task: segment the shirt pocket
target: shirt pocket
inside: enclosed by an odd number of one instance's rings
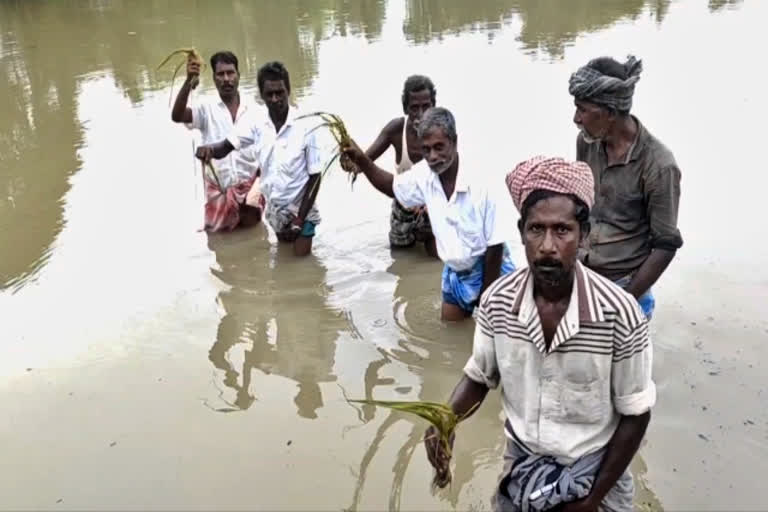
[[[455,229],[460,240],[466,249],[481,249],[485,248],[485,243],[482,218],[476,208],[462,208],[461,205],[450,205],[447,217],[447,222]]]
[[[304,168],[303,162],[304,154],[303,140],[297,137],[281,137],[276,141],[274,150],[275,152],[275,160],[281,172],[292,177],[297,177]]]
[[[581,424],[598,424],[602,422],[608,412],[608,407],[606,383],[599,379],[588,382],[573,382],[565,380],[553,380],[550,385],[551,402],[553,406],[551,414],[552,418],[560,423]]]

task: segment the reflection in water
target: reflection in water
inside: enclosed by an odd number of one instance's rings
[[[462,0],[408,0],[408,10],[403,29],[408,39],[416,43],[428,43],[434,39],[441,39],[447,35],[456,35],[468,32],[484,32],[491,40],[516,14],[522,19],[522,29],[519,38],[525,50],[535,51],[540,50],[554,57],[562,57],[565,46],[576,39],[581,34],[607,27],[623,19],[635,20],[646,6],[656,13],[656,18],[660,23],[669,7],[669,0],[570,0],[566,2],[559,0],[492,0],[481,2],[469,2]]]
[[[297,0],[258,2],[235,1],[231,3],[146,0],[71,0],[58,2],[0,2],[0,97],[0,233],[0,248],[4,255],[0,264],[0,288],[18,287],[44,265],[51,246],[64,221],[62,199],[69,188],[69,179],[80,167],[77,151],[82,137],[77,120],[76,96],[81,82],[96,72],[110,71],[115,83],[134,104],[141,104],[147,91],[168,87],[171,75],[167,68],[158,72],[154,68],[174,48],[194,45],[207,58],[221,48],[231,49],[240,59],[242,91],[255,94],[257,68],[267,60],[281,59],[291,72],[293,98],[300,98],[310,86],[317,73],[317,43],[335,34],[363,35],[370,40],[379,37],[384,10],[384,0]],[[213,92],[212,78],[204,72],[199,93]]]
[[[439,279],[441,264],[428,256],[411,252],[393,251],[393,261],[386,271],[398,277],[394,291],[392,315],[402,337],[396,345],[376,348],[380,357],[371,361],[364,372],[364,399],[425,400],[445,400],[460,377],[464,365],[471,352],[471,338],[474,327],[470,324],[447,326],[436,320],[435,299],[439,302]],[[361,504],[369,472],[375,462],[376,456],[388,441],[388,436],[399,421],[404,421],[411,426],[406,435],[391,436],[389,443],[397,443],[391,469],[392,479],[388,493],[387,510],[400,510],[404,482],[414,455],[426,457],[423,446],[423,436],[428,424],[424,421],[407,414],[362,404],[360,418],[364,424],[372,422],[378,412],[386,415],[377,427],[356,471],[357,480],[351,503],[345,510],[358,510]],[[492,438],[482,437],[460,436],[453,468],[454,479],[449,487],[438,493],[453,508],[458,505],[463,490],[472,481],[479,466],[485,465],[499,456],[503,440],[499,419],[492,408],[485,407],[473,417],[474,428],[495,434]],[[396,379],[380,376],[384,374],[396,374],[396,365],[405,365],[421,384],[417,389],[399,387]],[[433,475],[426,472],[414,477],[428,486]],[[383,449],[385,453],[393,448],[389,446]],[[442,369],[438,375],[434,368]]]
[[[209,234],[209,248],[214,251],[219,268],[211,270],[229,289],[220,293],[219,302],[224,311],[217,333],[217,338],[209,353],[209,359],[216,368],[224,372],[223,385],[234,390],[235,398],[230,402],[220,396],[231,407],[217,410],[241,410],[249,408],[258,397],[250,388],[253,369],[295,380],[298,388],[294,401],[299,415],[305,418],[315,418],[324,401],[318,384],[337,380],[332,371],[336,337],[347,326],[343,317],[325,305],[325,295],[321,287],[325,280],[325,271],[314,257],[299,259],[292,257],[290,246],[286,251],[270,244],[265,226],[261,224],[255,228],[227,234]],[[243,362],[236,368],[231,361],[232,354],[243,348]]]
[[[92,366],[109,375],[113,360],[161,369],[183,385],[162,391],[162,414],[182,425],[203,421],[211,437],[236,464],[217,464],[219,455],[201,445],[194,455],[201,465],[179,474],[175,456],[147,466],[146,461],[196,431],[159,429],[132,452],[135,459],[108,459],[79,434],[82,418],[57,415],[75,434],[54,448],[36,442],[34,433],[5,425],[26,449],[10,457],[14,461],[40,460],[44,464],[70,465],[66,455],[88,453],[75,472],[85,476],[65,482],[71,493],[66,503],[118,503],[121,506],[143,493],[148,507],[185,508],[219,504],[225,493],[234,509],[252,498],[227,483],[245,473],[275,479],[314,478],[330,489],[311,495],[328,508],[467,508],[477,495],[485,505],[504,442],[497,392],[458,436],[454,486],[432,499],[422,440],[425,422],[380,408],[360,408],[360,418],[340,421],[334,415],[349,413],[333,386],[323,385],[338,380],[355,398],[445,399],[471,349],[471,324],[456,329],[438,322],[440,264],[415,251],[394,254],[390,265],[385,242],[389,202],[377,218],[369,186],[325,188],[325,207],[330,219],[319,232],[318,255],[299,261],[270,245],[263,227],[207,238],[216,268],[207,268],[206,239],[188,219],[201,211],[191,207],[192,185],[185,134],[171,124],[167,107],[170,72],[154,68],[172,48],[194,45],[205,55],[232,48],[241,61],[244,94],[255,94],[255,71],[267,59],[282,59],[291,72],[295,97],[317,105],[341,106],[336,100],[359,82],[347,80],[341,57],[356,52],[372,95],[394,100],[407,70],[422,67],[447,87],[471,88],[476,77],[441,75],[443,59],[454,59],[462,70],[476,65],[476,33],[517,37],[524,50],[558,56],[576,42],[574,62],[537,62],[516,52],[489,47],[491,95],[500,99],[500,114],[545,120],[557,115],[557,126],[508,124],[515,147],[538,148],[543,130],[551,130],[548,140],[568,140],[544,147],[571,149],[570,104],[562,82],[587,54],[630,43],[639,47],[660,72],[651,75],[648,114],[675,137],[691,167],[711,168],[719,155],[701,144],[709,132],[687,122],[690,90],[664,78],[680,72],[680,62],[703,68],[724,43],[728,54],[755,51],[739,16],[709,16],[709,11],[725,11],[743,4],[734,0],[671,2],[670,0],[269,0],[264,2],[188,2],[183,0],[0,1],[0,297],[12,303],[22,320],[3,331],[13,364],[23,370],[35,347],[84,347],[97,362]],[[279,403],[268,417],[289,412],[270,426],[326,440],[328,453],[312,448],[318,466],[268,467],[244,455],[239,428],[268,409],[267,398]],[[686,476],[658,463],[660,448],[651,446],[646,459],[665,498],[694,507],[703,501],[759,503],[759,494],[738,481],[710,478],[699,467]],[[73,358],[56,368],[63,377],[45,390],[24,387],[46,369],[30,371],[29,380],[8,383],[8,398],[37,395],[41,411],[72,411],[61,399],[62,381],[82,382],[84,391],[109,391]],[[670,361],[694,356],[681,326],[681,336],[660,336],[661,369],[670,376],[665,391],[669,408],[690,404],[686,378],[681,382]],[[755,473],[763,469],[753,446],[762,446],[752,427],[729,440],[727,452],[712,445],[706,457],[719,472],[739,462]],[[11,464],[28,486],[0,487],[4,498],[20,508],[41,508],[37,492],[47,500],[61,483],[56,478],[29,478],[29,464]],[[690,221],[696,247],[681,268],[680,282],[703,282],[692,261],[730,261],[733,251],[704,243],[702,220]],[[652,440],[674,444],[676,461],[700,450],[699,444],[686,444],[687,429],[660,414]],[[380,121],[392,113],[364,94],[340,98],[347,110],[363,112],[351,121],[377,132]],[[748,118],[763,98],[749,86],[727,115],[713,111],[720,125]],[[206,393],[221,393],[206,404],[219,411],[250,411],[244,422],[197,407],[188,410],[191,379]],[[163,366],[166,341],[181,324],[188,331],[181,341],[191,354]],[[53,328],[26,329],[24,323],[38,321],[43,308],[67,296]],[[722,186],[713,173],[692,173],[690,199]],[[485,113],[466,117],[467,133],[501,132]],[[152,145],[153,139],[170,140],[166,153],[153,154],[147,166],[130,145]],[[260,487],[268,502],[298,509],[297,499],[274,486]],[[270,432],[270,443],[250,443],[249,449],[267,449],[282,463],[291,458],[271,446],[283,433]],[[581,38],[587,32],[635,19],[630,39],[624,29]],[[707,98],[727,86],[726,80],[705,81],[696,93]],[[127,472],[112,481],[89,469],[111,464]],[[551,95],[553,106],[527,105],[518,100],[533,94]],[[456,42],[459,51],[439,44],[420,46],[450,35],[471,34]],[[118,424],[99,418],[93,432],[110,437]],[[689,200],[687,219],[706,214],[708,205]],[[711,386],[706,397],[735,390],[734,380]],[[756,421],[757,399],[745,395],[743,413]],[[147,378],[140,373],[118,376],[120,386],[132,386]],[[489,151],[489,170],[507,158],[505,151]],[[506,85],[521,73],[531,77],[510,94]],[[710,29],[722,29],[730,36],[709,45]],[[347,440],[337,433],[352,423],[359,439]],[[652,494],[640,494],[640,505],[661,508]],[[88,408],[111,402],[112,396],[94,394]],[[124,480],[155,492],[125,492]],[[197,94],[214,93],[209,74]],[[689,53],[680,37],[707,51]],[[208,310],[214,296],[221,306],[221,317]],[[718,61],[732,77],[734,59]],[[92,345],[110,344],[116,354],[106,354]],[[680,491],[660,482],[679,477]],[[146,399],[141,386],[130,396],[138,402]],[[17,414],[21,421],[37,423],[34,414]],[[131,199],[112,205],[117,190]],[[696,484],[713,488],[711,497],[698,492]],[[174,474],[167,486],[156,487],[163,475]],[[471,102],[457,101],[458,109],[473,110]],[[717,427],[700,415],[701,428]],[[208,480],[204,462],[218,473]],[[207,493],[204,497],[188,492],[193,486]],[[561,124],[559,101],[568,109]],[[516,59],[511,73],[502,63]],[[346,468],[355,467],[356,478],[349,478]]]
[[[716,11],[720,10],[724,8],[734,8],[741,4],[743,0],[709,0],[709,7],[710,11]]]

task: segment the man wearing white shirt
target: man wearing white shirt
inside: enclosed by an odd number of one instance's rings
[[[407,172],[395,176],[379,168],[354,144],[344,150],[379,191],[395,199],[406,208],[427,206],[439,256],[445,264],[442,277],[442,291],[443,299],[441,317],[444,321],[459,321],[471,315],[482,292],[501,275],[514,271],[515,267],[506,248],[506,232],[496,216],[496,201],[486,188],[471,180],[467,169],[460,167],[455,120],[451,112],[444,108],[436,107],[428,110],[423,116],[418,128],[419,141],[424,159]]]
[[[280,241],[293,244],[295,255],[302,256],[310,255],[315,229],[321,219],[315,203],[323,162],[311,122],[298,119],[298,109],[289,105],[290,81],[288,72],[280,62],[268,62],[258,70],[257,78],[260,94],[267,107],[268,116],[249,112],[224,139],[216,143],[199,147],[195,155],[203,161],[224,157],[234,150],[253,150],[261,164],[261,192],[266,199],[266,218]]]
[[[258,108],[255,102],[241,97],[238,90],[239,74],[237,57],[231,51],[216,52],[210,59],[214,82],[219,96],[207,98],[188,107],[189,94],[199,84],[200,63],[191,59],[187,62],[187,78],[176,98],[171,117],[174,122],[183,123],[191,130],[196,129],[201,132],[203,145],[220,140],[230,134],[239,120]],[[251,225],[259,222],[265,201],[258,196],[259,164],[251,152],[236,151],[224,157],[212,161],[218,180],[208,171],[204,176],[206,191],[205,228],[213,231],[231,230],[238,226]]]

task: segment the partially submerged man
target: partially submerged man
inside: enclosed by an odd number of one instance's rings
[[[573,121],[581,129],[577,139],[576,159],[589,164],[594,174],[596,189],[596,201],[592,213],[592,232],[582,258],[587,266],[622,286],[638,300],[647,316],[651,318],[655,305],[651,288],[665,271],[683,242],[678,226],[681,172],[671,151],[648,131],[638,118],[630,113],[635,86],[642,70],[642,62],[631,56],[623,65],[610,57],[593,59],[570,77],[569,92],[574,97],[576,109]]]
[[[423,158],[417,133],[417,129],[424,113],[430,108],[436,106],[436,88],[428,77],[421,75],[410,75],[404,83],[401,99],[405,116],[393,119],[384,127],[376,139],[366,151],[366,155],[374,162],[391,146],[395,151],[395,171],[398,175],[408,171]],[[423,242],[429,256],[438,257],[434,236],[431,229],[428,213],[424,207],[406,208],[393,198],[391,207],[389,239],[391,248],[410,248],[417,242]]]
[[[171,115],[172,120],[177,123],[183,123],[190,129],[200,130],[203,145],[223,139],[231,133],[235,125],[245,114],[258,108],[256,103],[240,96],[238,58],[230,51],[220,51],[211,56],[210,63],[218,97],[212,97],[188,106],[190,93],[199,83],[200,63],[190,58],[187,63],[187,77],[176,98]],[[228,155],[212,161],[218,180],[208,171],[203,174],[206,194],[205,217],[205,229],[213,231],[230,230],[240,226],[249,226],[259,222],[264,208],[264,200],[259,194],[259,163],[252,155],[237,150]]]
[[[652,352],[647,321],[636,300],[617,285],[582,265],[577,257],[579,247],[589,234],[589,209],[593,205],[594,187],[592,172],[585,163],[538,157],[519,164],[506,178],[514,204],[520,212],[519,228],[529,265],[496,281],[483,295],[478,308],[472,354],[464,368],[464,374],[449,400],[453,411],[460,416],[473,413],[491,389],[501,386],[507,443],[504,469],[492,500],[496,510],[632,511],[633,479],[627,468],[643,439],[657,395],[652,377]],[[451,461],[434,438],[433,427],[425,433],[428,458],[437,471],[445,471]]]
[[[258,88],[267,108],[268,116],[253,113],[242,119],[225,140],[198,148],[196,156],[204,161],[211,158],[222,158],[234,150],[250,148],[255,152],[261,164],[262,180],[261,191],[266,199],[266,219],[281,242],[293,244],[294,253],[298,256],[305,256],[311,253],[312,243],[316,226],[322,221],[315,201],[317,195],[323,163],[312,124],[298,118],[298,110],[289,104],[291,90],[289,73],[282,63],[276,61],[264,64],[257,73]]]
[[[395,175],[379,168],[354,144],[344,150],[366,176],[373,186],[381,192],[395,199],[406,208],[426,206],[430,213],[430,218],[439,257],[443,261],[441,318],[446,321],[460,321],[471,315],[482,292],[497,278],[514,270],[506,245],[507,239],[503,224],[496,218],[497,204],[489,190],[471,179],[471,170],[461,166],[457,145],[457,134],[454,116],[446,108],[436,107],[428,110],[423,116],[417,130],[423,159],[408,172]]]

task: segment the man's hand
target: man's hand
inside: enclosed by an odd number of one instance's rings
[[[429,461],[433,467],[437,470],[438,474],[445,472],[449,467],[451,457],[444,449],[440,440],[439,434],[437,430],[434,426],[430,426],[426,431],[424,436],[427,455]],[[450,446],[452,451],[455,439],[455,432],[450,439]]]
[[[350,144],[342,146],[341,151],[348,156],[350,160],[360,168],[364,162],[368,161],[368,157],[357,144],[354,140],[350,139]]]
[[[304,221],[299,217],[294,217],[290,224],[287,226],[281,234],[281,238],[287,242],[293,242],[297,239],[301,232],[303,228]]]
[[[191,88],[195,89],[199,83],[200,63],[190,56],[187,62],[187,83],[189,83]]]
[[[209,145],[201,145],[196,150],[195,156],[204,163],[207,163],[211,161],[213,157],[213,147]]]

